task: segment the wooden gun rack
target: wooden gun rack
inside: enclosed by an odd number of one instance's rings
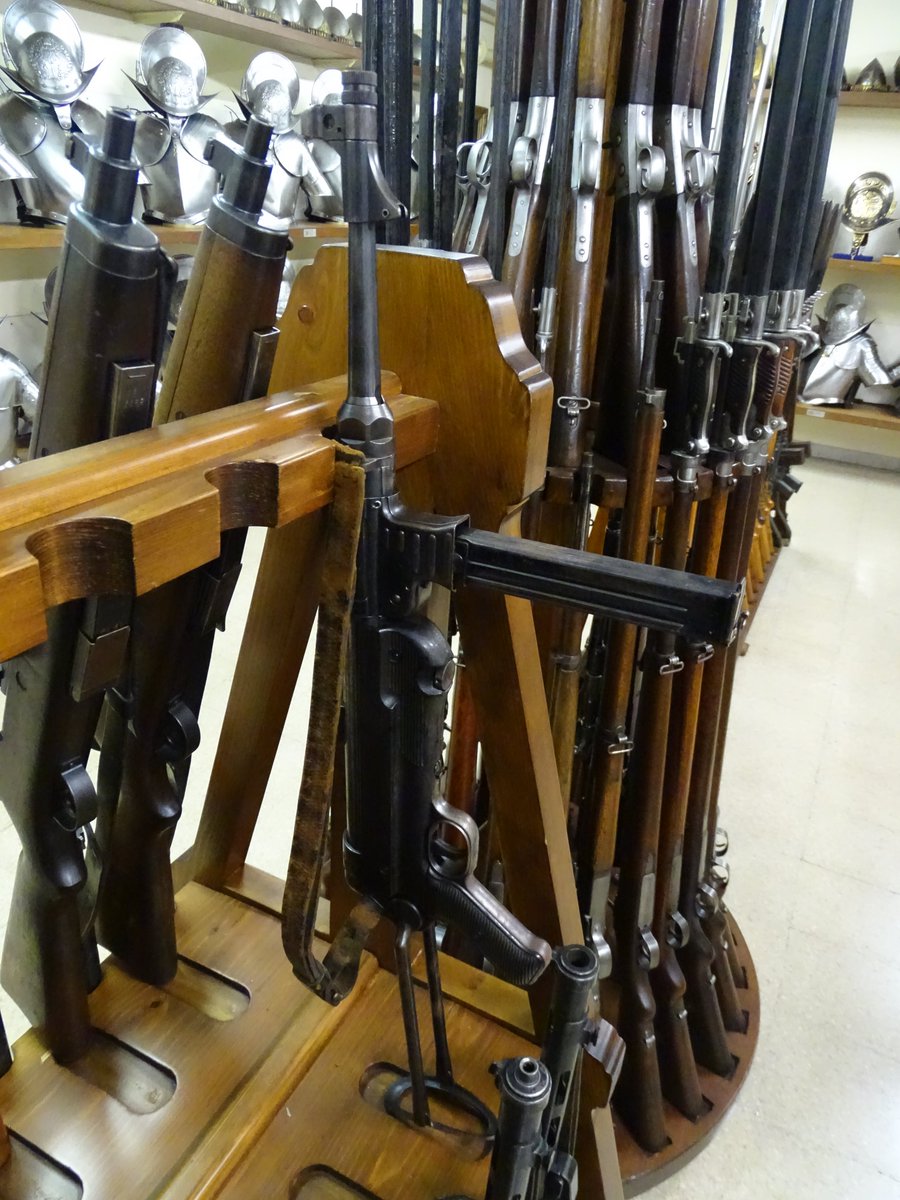
[[[353,995],[332,1009],[296,982],[280,945],[281,882],[244,864],[316,610],[325,513],[331,494],[335,446],[321,432],[331,426],[346,389],[346,250],[330,245],[298,276],[285,317],[269,398],[32,463],[0,475],[0,658],[6,659],[44,640],[46,607],[100,592],[144,593],[216,557],[222,530],[252,524],[269,530],[194,850],[176,863],[179,972],[164,990],[136,982],[111,958],[89,1005],[97,1043],[71,1068],[56,1065],[35,1029],[16,1042],[14,1068],[0,1080],[0,1111],[8,1127],[10,1155],[0,1174],[2,1200],[142,1200],[146,1198],[339,1200],[356,1194],[396,1200],[484,1194],[488,1162],[463,1159],[440,1138],[402,1126],[361,1095],[370,1064],[405,1061],[395,980],[369,956]],[[523,344],[511,297],[478,258],[393,248],[379,254],[383,387],[395,413],[401,488],[409,502],[447,514],[467,512],[477,528],[516,533],[522,506],[543,483],[552,396],[550,382]],[[582,934],[531,606],[526,601],[462,589],[456,603],[513,910],[552,945],[581,940]],[[496,1107],[490,1062],[532,1050],[548,998],[540,986],[530,996],[444,956],[450,1044],[459,1081]],[[586,1057],[579,1133],[580,1193],[591,1200],[623,1196],[609,1097],[621,1044],[608,1025],[608,1067]],[[338,879],[330,887],[333,926],[346,902]],[[364,1189],[354,1194],[337,1186],[328,1171],[337,1171]]]

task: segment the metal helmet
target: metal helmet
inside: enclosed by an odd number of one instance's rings
[[[889,91],[885,71],[876,57],[862,69],[853,85],[851,90],[868,91]]]
[[[253,58],[245,71],[238,98],[246,118],[251,112],[260,119],[272,125],[276,134],[283,134],[296,124],[299,114],[295,109],[299,100],[300,83],[296,68],[284,55],[270,51],[264,51]]]
[[[55,106],[68,106],[84,91],[96,72],[96,67],[84,70],[84,49],[80,29],[71,14],[54,0],[15,0],[3,16],[2,34],[6,71],[14,83],[33,96]]]
[[[867,327],[863,319],[863,313],[866,303],[866,298],[862,289],[852,284],[841,284],[832,290],[827,301],[825,311],[825,328],[822,341],[827,345],[834,345],[845,341]]]

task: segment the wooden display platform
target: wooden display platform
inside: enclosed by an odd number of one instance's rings
[[[738,988],[747,1020],[746,1033],[728,1033],[729,1046],[736,1062],[732,1077],[724,1079],[700,1067],[699,1073],[702,1092],[710,1106],[705,1116],[696,1122],[690,1121],[670,1105],[666,1104],[666,1125],[671,1134],[667,1149],[651,1156],[644,1152],[617,1121],[616,1138],[625,1196],[635,1196],[658,1184],[681,1168],[703,1149],[734,1102],[749,1072],[759,1036],[760,1006],[759,984],[750,952],[732,914],[730,925],[739,961],[745,972],[744,986]]]
[[[455,1190],[483,1195],[488,1163],[468,1161],[433,1137],[410,1131],[361,1098],[358,1084],[367,1066],[378,1061],[404,1062],[403,1036],[395,981],[368,957],[353,995],[337,1009],[316,998],[294,978],[281,946],[280,920],[259,909],[192,883],[178,895],[178,933],[182,964],[192,964],[164,991],[135,981],[110,962],[90,1004],[94,1026],[121,1044],[112,1070],[101,1040],[75,1070],[56,1064],[33,1029],[16,1043],[14,1068],[0,1081],[0,1106],[11,1134],[12,1157],[0,1171],[0,1195],[6,1200],[130,1200],[281,1196],[300,1169],[320,1163],[340,1165],[386,1200],[432,1196]],[[522,1038],[451,1001],[447,1026],[460,1063],[460,1080],[495,1108],[495,1089],[487,1068],[495,1059],[532,1050]],[[421,991],[423,1033],[428,1027],[426,993]],[[168,1083],[154,1092],[153,1073]],[[201,982],[185,988],[185,975]]]
[[[254,905],[191,883],[179,892],[177,914],[181,967],[174,982],[163,990],[132,980],[110,959],[90,1007],[99,1042],[75,1069],[56,1064],[33,1029],[15,1044],[13,1069],[0,1081],[0,1105],[10,1133],[11,1158],[0,1170],[2,1200],[215,1200],[292,1196],[291,1181],[316,1165],[337,1169],[384,1200],[424,1200],[457,1193],[479,1198],[485,1192],[488,1164],[433,1133],[411,1130],[386,1115],[376,1100],[360,1094],[368,1069],[379,1062],[403,1064],[405,1055],[396,980],[367,956],[356,990],[336,1009],[315,998],[294,977],[282,951],[279,917]],[[741,991],[748,1018],[748,1033],[728,1035],[737,1068],[727,1081],[701,1069],[701,1082],[711,1110],[695,1125],[667,1106],[671,1145],[659,1155],[645,1155],[617,1122],[616,1137],[626,1196],[635,1196],[673,1173],[706,1145],[742,1086],[752,1061],[759,1030],[759,986],[747,945],[733,929],[747,984]],[[455,988],[448,986],[447,1021],[459,1081],[496,1110],[496,1091],[487,1067],[499,1058],[535,1052],[531,1040],[474,1010],[476,976],[502,1005],[510,989],[461,965]],[[417,988],[426,1063],[432,1051],[426,992]],[[448,993],[464,994],[469,976],[469,1005],[451,998]],[[116,1056],[109,1055],[109,1038],[115,1039]]]

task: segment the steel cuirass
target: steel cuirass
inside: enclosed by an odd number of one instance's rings
[[[139,51],[136,77],[130,80],[155,111],[139,115],[134,152],[142,168],[141,193],[146,214],[159,221],[198,223],[204,219],[217,187],[216,172],[209,166],[204,154],[207,145],[221,130],[219,123],[198,111],[214,96],[202,93],[207,71],[205,59],[197,42],[181,29],[163,26],[153,30],[144,38]]]
[[[100,114],[79,98],[95,74],[97,67],[85,70],[81,33],[71,14],[52,0],[16,0],[4,14],[2,35],[6,74],[23,92],[10,92],[0,98],[0,137],[5,145],[0,157],[0,178],[13,181],[18,199],[18,215],[23,218],[64,223],[71,202],[83,198],[84,180],[68,156],[71,131],[78,128],[88,136],[101,122]],[[16,219],[7,213],[9,201],[7,192],[2,219]]]
[[[34,416],[39,390],[37,382],[27,368],[16,356],[0,348],[0,470],[17,465],[21,457],[20,451],[27,452],[28,435]]]
[[[860,288],[844,283],[833,290],[827,303],[821,349],[813,362],[803,388],[802,402],[819,405],[842,405],[850,401],[857,385],[861,383],[869,387],[890,385],[900,381],[900,364],[887,368],[881,359],[874,340],[869,333],[872,322],[864,322],[862,316],[866,297]]]

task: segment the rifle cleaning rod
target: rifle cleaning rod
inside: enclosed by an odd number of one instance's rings
[[[741,185],[743,165],[731,146],[726,146],[719,158],[709,246],[705,291],[714,294],[725,291],[729,275],[739,191]],[[743,130],[752,75],[755,37],[759,22],[762,0],[737,0],[733,44],[728,84],[724,90],[725,98],[723,128],[728,130],[730,137]]]

